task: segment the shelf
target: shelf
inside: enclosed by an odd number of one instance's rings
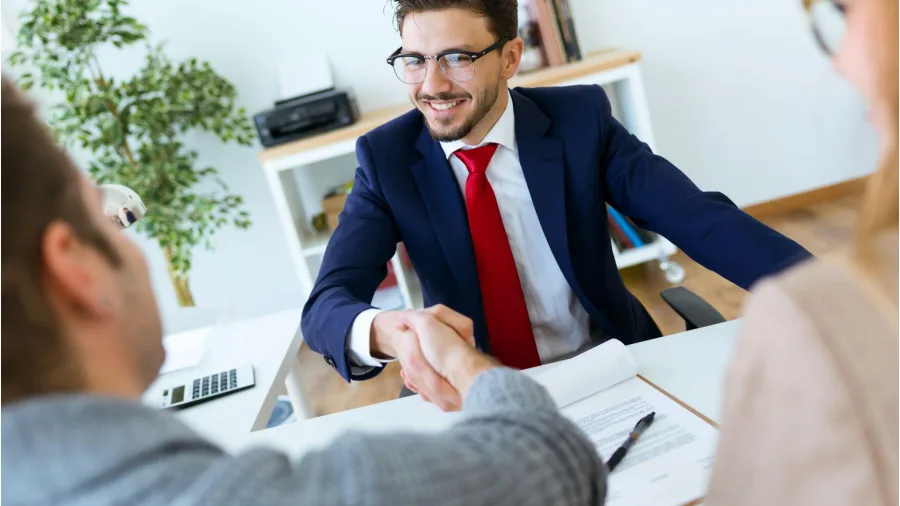
[[[331,236],[329,232],[324,233],[304,234],[302,252],[306,258],[324,255],[326,249]],[[412,266],[404,266],[404,274],[409,292],[413,308],[424,309],[424,297],[422,292],[420,283]],[[398,286],[381,289],[376,292],[376,297],[381,297],[381,300],[389,300],[396,295],[402,299],[400,292],[399,284]],[[390,290],[397,290],[396,294]]]
[[[526,73],[518,74],[508,82],[511,89],[519,86],[528,87],[554,86],[589,75],[622,67],[641,60],[641,52],[621,49],[608,49],[590,54],[578,61],[550,67],[546,67]]]
[[[357,138],[370,131],[413,109],[411,103],[400,106],[394,106],[361,114],[358,120],[352,125],[308,138],[268,148],[257,154],[260,164],[280,169],[291,164],[284,159],[306,152],[317,150],[328,150],[320,156],[310,156],[310,158],[323,158],[345,152],[352,152]],[[591,54],[579,61],[557,66],[544,68],[515,76],[509,83],[510,88],[521,86],[526,87],[551,86],[558,85],[574,79],[626,66],[640,60],[642,53],[623,49],[610,49]]]
[[[410,287],[410,291],[412,302],[413,309],[424,309],[424,295],[421,288],[420,284],[416,284]]]
[[[268,148],[258,154],[258,160],[262,163],[272,162],[284,157],[327,146],[332,144],[350,140],[355,143],[356,139],[366,133],[411,110],[411,105],[391,107],[361,114],[357,121],[352,125],[308,138]]]
[[[662,257],[674,254],[677,249],[672,243],[663,238],[659,238],[657,241],[638,248],[621,251],[613,244],[613,250],[616,263],[618,268],[621,269],[647,262],[657,260]]]
[[[407,278],[407,282],[413,309],[424,309],[424,296],[421,285],[415,272],[411,267],[405,269]]]
[[[330,232],[325,232],[323,233],[316,233],[304,234],[302,240],[302,247],[303,255],[307,257],[319,256],[323,255],[331,236]]]
[[[400,310],[404,309],[403,301],[400,288],[398,285],[380,289],[376,291],[371,302],[372,306],[382,310]]]

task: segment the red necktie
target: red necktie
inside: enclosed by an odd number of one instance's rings
[[[494,142],[474,149],[459,150],[454,153],[466,166],[469,172],[466,184],[466,203],[484,310],[492,354],[505,365],[513,368],[524,369],[541,365],[520,281],[494,192],[486,175],[486,169],[497,147]]]

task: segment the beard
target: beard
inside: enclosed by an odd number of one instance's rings
[[[459,120],[457,118],[441,119],[433,119],[426,117],[426,124],[430,134],[435,141],[442,142],[450,142],[459,140],[467,136],[478,123],[484,118],[494,105],[499,95],[499,84],[481,90],[477,93],[476,108],[457,125],[453,124]],[[435,100],[452,100],[458,98],[470,98],[471,95],[464,97],[448,93],[425,97],[420,94],[418,98],[425,98]]]

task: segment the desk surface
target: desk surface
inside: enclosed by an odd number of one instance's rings
[[[721,408],[725,385],[724,380],[731,361],[733,347],[740,328],[741,320],[716,325],[627,346],[637,364],[641,375],[717,423],[721,422]]]
[[[740,326],[740,322],[728,322],[723,324],[660,338],[628,347],[637,363],[640,374],[715,421],[719,421],[724,378],[731,358],[732,347]],[[432,404],[425,403],[417,395],[377,404],[253,433],[243,440],[231,440],[224,445],[227,450],[233,452],[239,451],[251,445],[264,445],[298,456],[323,447],[347,431],[374,433],[387,433],[401,431],[416,431],[429,432],[445,429],[462,416],[458,413],[443,413]]]
[[[195,377],[250,363],[254,366],[255,387],[173,412],[180,420],[204,436],[225,447],[232,441],[241,440],[254,430],[263,429],[271,414],[279,393],[283,388],[283,381],[297,354],[302,343],[300,328],[301,310],[297,309],[245,320],[224,323],[217,327],[207,339],[207,348],[205,357],[197,366],[161,375],[147,391],[144,396],[145,400],[158,397],[162,389],[174,383],[187,381]]]
[[[577,62],[543,69],[519,76],[510,81],[509,87],[523,86],[527,87],[548,86],[587,75],[624,66],[639,60],[642,55],[638,52],[620,49],[611,49],[590,55]],[[323,134],[265,149],[257,157],[261,163],[271,162],[280,158],[323,146],[329,144],[355,139],[375,128],[411,110],[413,106],[409,104],[386,108],[362,114],[355,124]]]

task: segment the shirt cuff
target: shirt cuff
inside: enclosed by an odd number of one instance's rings
[[[397,359],[377,359],[371,356],[370,344],[371,336],[371,330],[374,319],[383,310],[375,309],[369,309],[362,312],[354,319],[350,333],[350,355],[352,360],[361,366],[382,367],[388,363]]]

